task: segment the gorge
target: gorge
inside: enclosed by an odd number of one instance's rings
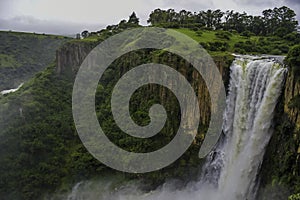
[[[104,189],[107,185],[101,181],[93,186],[92,182],[81,182],[74,186],[72,193],[68,195],[68,200],[91,199],[126,199],[130,200],[139,199],[152,200],[156,199],[163,200],[174,199],[179,200],[188,199],[193,200],[200,199],[213,199],[217,200],[226,199],[238,200],[243,199],[253,200],[257,199],[257,194],[259,187],[259,173],[263,160],[265,151],[273,132],[273,118],[278,99],[281,94],[287,70],[275,58],[263,58],[247,56],[240,56],[231,64],[230,73],[229,93],[227,99],[227,107],[224,118],[223,130],[224,134],[214,151],[207,156],[206,161],[202,168],[202,171],[197,181],[191,182],[184,187],[179,189],[171,185],[174,183],[168,183],[159,189],[144,193],[135,184],[113,189]]]
[[[80,65],[86,56],[100,41],[88,39],[69,41],[56,51],[56,62],[50,65],[44,70],[38,73],[18,90],[0,97],[1,104],[0,111],[1,141],[0,164],[2,172],[0,176],[0,195],[5,199],[67,199],[71,200],[86,199],[158,199],[165,200],[178,199],[235,199],[261,200],[270,199],[279,200],[286,199],[291,193],[299,193],[299,173],[299,138],[300,110],[298,105],[300,90],[299,76],[292,65],[287,64],[283,67],[281,62],[267,56],[259,57],[232,55],[228,52],[210,52],[221,74],[228,93],[228,101],[225,119],[223,136],[213,152],[205,159],[199,160],[198,155],[210,118],[210,101],[208,92],[204,82],[199,74],[192,70],[190,65],[182,59],[161,51],[136,51],[119,58],[110,68],[97,89],[96,102],[97,115],[102,124],[106,129],[111,140],[121,147],[131,150],[144,152],[154,150],[171,140],[178,124],[178,106],[171,93],[164,88],[153,85],[146,86],[135,94],[132,103],[132,117],[140,124],[148,124],[148,108],[154,103],[161,103],[166,107],[170,118],[161,134],[152,140],[142,142],[122,135],[110,116],[109,98],[112,85],[109,81],[113,83],[133,67],[146,62],[155,62],[169,65],[185,76],[197,92],[200,114],[200,126],[196,139],[191,147],[181,158],[165,169],[145,174],[128,174],[114,171],[106,167],[88,153],[79,139],[73,124],[71,104],[72,100],[71,96],[74,79]],[[214,33],[204,31],[204,35],[214,35]]]

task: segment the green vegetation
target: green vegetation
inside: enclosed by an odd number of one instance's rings
[[[150,187],[154,187],[171,177],[186,178],[196,173],[199,166],[198,151],[206,129],[205,125],[201,125],[200,133],[193,145],[180,159],[165,169],[153,173],[133,175],[114,172],[102,164],[88,153],[77,136],[73,123],[71,107],[72,80],[66,74],[58,75],[55,71],[55,65],[51,65],[44,71],[35,75],[33,79],[27,83],[17,92],[6,96],[0,100],[0,124],[1,128],[0,137],[0,147],[5,150],[0,152],[0,171],[6,173],[0,173],[0,196],[10,199],[37,199],[46,193],[63,192],[70,189],[72,185],[78,181],[102,176],[106,174],[118,174],[127,178],[146,178]],[[114,85],[121,75],[120,70],[124,73],[133,67],[142,63],[156,61],[171,65],[175,68],[178,63],[182,63],[182,68],[192,69],[177,57],[169,57],[168,53],[153,51],[149,52],[137,51],[123,56],[115,61],[103,76],[96,93],[96,110],[99,121],[108,137],[116,144],[125,149],[135,152],[146,152],[158,149],[170,141],[178,129],[180,112],[177,100],[171,92],[155,85],[143,87],[136,92],[132,98],[131,105],[132,118],[140,125],[149,123],[148,110],[155,103],[161,103],[167,109],[168,119],[164,128],[157,136],[144,140],[133,138],[123,133],[115,124],[111,114],[110,103],[111,91]],[[135,64],[132,65],[131,57],[135,57]],[[145,92],[149,95],[148,89],[152,91],[150,96],[145,96]],[[187,73],[192,75],[192,70]]]
[[[47,194],[65,192],[69,190],[72,185],[78,181],[101,177],[113,174],[129,179],[147,180],[150,189],[170,178],[189,179],[197,174],[202,161],[198,159],[198,151],[208,124],[200,124],[199,133],[191,148],[177,161],[167,168],[152,173],[133,175],[113,171],[102,164],[90,155],[84,147],[78,137],[72,120],[71,96],[74,78],[65,72],[72,71],[74,66],[63,66],[68,69],[60,74],[56,73],[56,64],[47,65],[54,60],[54,51],[66,38],[56,36],[3,32],[0,36],[5,38],[5,44],[0,46],[0,70],[13,69],[24,75],[23,70],[30,70],[32,66],[37,66],[36,70],[45,69],[37,74],[17,92],[0,97],[0,172],[0,196],[5,199],[38,199]],[[194,19],[195,15],[191,15],[187,12],[180,12],[180,19],[177,23],[161,21],[168,20],[168,15],[160,15],[161,10],[156,10],[151,13],[149,20],[152,26],[167,27],[172,28],[193,38],[210,53],[218,66],[223,66],[224,83],[228,85],[229,76],[225,76],[233,59],[232,52],[245,53],[288,54],[287,60],[292,67],[298,66],[299,47],[294,47],[289,51],[290,47],[300,43],[300,33],[293,32],[294,22],[293,12],[285,8],[267,10],[262,17],[252,16],[231,12],[226,13],[227,20],[223,24],[219,19],[225,14],[220,11],[212,11],[202,12],[202,17],[206,16],[205,24],[200,23],[202,18]],[[97,116],[107,136],[116,144],[125,149],[135,152],[146,152],[158,149],[170,141],[178,129],[180,114],[178,102],[172,93],[168,90],[156,85],[148,85],[137,90],[130,101],[130,112],[134,121],[138,124],[143,125],[149,123],[148,111],[152,104],[160,103],[167,109],[168,119],[163,130],[155,137],[144,140],[133,138],[123,133],[116,125],[111,114],[110,103],[111,91],[114,85],[121,76],[133,67],[143,64],[154,62],[168,65],[178,70],[186,76],[196,91],[202,80],[194,80],[195,71],[183,59],[164,51],[147,49],[128,53],[115,61],[105,73],[98,86],[96,96],[96,106]],[[299,184],[300,180],[294,175],[298,167],[294,164],[296,143],[292,134],[284,134],[294,132],[294,126],[283,116],[277,116],[276,138],[272,140],[273,145],[280,148],[280,153],[274,148],[268,150],[265,165],[272,165],[274,170],[266,172],[263,180],[277,180],[296,192],[300,192]],[[60,50],[68,52],[78,44],[84,46],[83,51],[87,51],[109,37],[129,28],[139,27],[139,20],[133,12],[127,21],[123,20],[118,24],[109,26],[105,29],[95,32],[84,31],[81,35],[83,39],[78,38],[67,42]],[[265,23],[271,26],[271,21],[266,20],[267,16],[273,19],[289,12],[290,19],[286,22],[275,21],[280,28],[287,24],[285,37],[279,37],[285,30],[280,29],[272,30],[257,30],[258,27],[265,27],[260,23]],[[241,20],[252,19],[258,26],[252,26]],[[175,11],[169,10],[165,12],[176,15]],[[66,56],[66,60],[74,58]],[[0,83],[1,88],[4,83]]]
[[[0,31],[0,91],[7,89],[16,88],[18,85],[27,80],[35,74],[43,69],[55,59],[55,52],[58,47],[64,42],[68,40],[68,38],[61,36],[27,33],[14,32],[10,32]]]
[[[183,10],[177,13],[172,9],[166,10],[155,9],[150,15],[148,21],[153,26],[158,27],[171,28],[184,34],[190,37],[196,41],[204,48],[211,53],[216,52],[223,54],[224,52],[246,54],[262,54],[285,55],[289,52],[289,48],[300,43],[300,33],[296,33],[296,27],[298,23],[295,19],[295,15],[294,11],[286,7],[282,7],[263,11],[263,17],[249,16],[245,13],[241,14],[228,11],[225,13],[219,10],[213,11],[201,11],[197,14]],[[107,38],[128,28],[139,27],[138,20],[134,12],[130,17],[128,21],[122,20],[118,25],[109,25],[106,29],[96,32],[88,33],[87,31],[83,31],[84,41],[100,42]],[[277,34],[278,30],[269,31],[267,30],[254,31],[258,28],[262,29],[269,26],[273,26],[286,30],[283,34]],[[225,17],[226,21],[222,22],[221,17]],[[135,24],[130,22],[135,20]]]
[[[293,47],[289,52],[286,58],[286,63],[291,67],[294,74],[299,78],[300,78],[300,45],[297,45]]]
[[[262,184],[264,185],[272,183],[272,187],[278,185],[288,191],[288,193],[300,193],[300,169],[299,165],[300,141],[300,135],[299,124],[296,124],[296,121],[292,120],[289,116],[291,112],[295,113],[299,113],[300,109],[300,96],[296,88],[299,83],[299,69],[300,59],[299,61],[300,46],[298,45],[292,47],[284,61],[289,68],[290,73],[286,81],[292,82],[294,84],[287,90],[293,90],[291,99],[281,99],[277,108],[274,125],[275,124],[274,133],[267,150],[262,168]],[[290,195],[289,199],[299,199],[299,194]],[[287,107],[290,111],[286,110]]]
[[[167,28],[189,28],[195,30],[201,29],[208,30],[221,30],[230,31],[234,30],[239,33],[243,33],[244,36],[255,35],[261,35],[265,36],[274,35],[281,37],[287,34],[295,31],[298,24],[295,12],[286,6],[283,6],[279,8],[270,9],[262,11],[262,16],[255,16],[247,15],[247,13],[242,13],[234,12],[233,10],[224,12],[220,10],[210,10],[191,13],[190,11],[182,10],[177,13],[174,9],[163,10],[159,9],[154,10],[150,15],[148,21],[152,25]]]
[[[292,195],[287,199],[290,200],[300,200],[300,193]]]
[[[134,11],[129,17],[128,21],[124,20],[122,20],[116,25],[110,25],[106,27],[107,28],[96,32],[90,32],[90,33],[86,30],[81,33],[82,38],[83,38],[87,41],[102,41],[108,37],[113,35],[114,34],[119,33],[129,28],[133,28],[140,27],[139,22],[139,17],[138,19]]]

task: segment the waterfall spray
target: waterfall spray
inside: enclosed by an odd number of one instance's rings
[[[215,184],[217,188],[218,199],[242,200],[246,199],[250,200],[255,199],[258,183],[257,178],[262,163],[265,150],[272,134],[272,121],[277,101],[281,93],[286,71],[280,64],[271,59],[267,59],[255,60],[247,58],[237,58],[231,66],[231,76],[227,101],[227,107],[224,116],[224,120],[223,129],[225,138],[216,149],[214,159],[209,158],[204,168],[205,175],[207,182]]]
[[[264,154],[267,146],[272,135],[272,122],[276,105],[281,92],[287,70],[274,60],[267,58],[262,58],[258,59],[249,56],[237,58],[233,63],[231,69],[229,91],[226,102],[227,106],[224,116],[223,129],[223,134],[213,152],[208,155],[206,162],[203,167],[202,174],[198,182],[191,182],[184,188],[174,188],[169,182],[156,190],[146,193],[136,188],[129,190],[125,188],[111,192],[104,188],[101,183],[98,188],[106,193],[97,195],[96,191],[90,187],[89,191],[81,184],[77,184],[68,198],[74,200],[84,199],[95,200],[105,199],[118,200],[205,200],[209,199],[218,200],[255,200],[257,191],[259,184],[258,177]],[[78,191],[81,187],[85,192],[78,196]]]

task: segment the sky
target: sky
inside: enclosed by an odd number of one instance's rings
[[[52,34],[69,35],[79,33],[84,30],[95,31],[100,30],[111,24],[116,24],[123,19],[127,19],[130,14],[135,11],[142,24],[146,25],[149,14],[156,8],[166,9],[173,8],[177,11],[184,9],[194,12],[210,9],[233,10],[241,12],[245,11],[249,14],[254,15],[260,15],[263,10],[270,8],[279,7],[285,5],[291,8],[295,11],[300,23],[300,0],[105,0],[18,0],[0,0],[0,30],[9,30]]]

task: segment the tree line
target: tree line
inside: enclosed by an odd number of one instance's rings
[[[164,10],[160,9],[156,9],[152,11],[147,22],[153,26],[160,26],[166,28],[204,28],[210,30],[223,30],[230,31],[234,30],[240,33],[245,32],[249,32],[258,35],[266,36],[267,35],[273,35],[282,36],[292,32],[296,31],[298,23],[295,12],[291,9],[285,6],[281,6],[283,7],[277,8],[264,10],[261,16],[255,16],[249,15],[245,12],[241,13],[233,11],[233,10],[224,12],[219,9],[215,10],[210,9],[206,11],[192,12],[184,10],[177,12],[173,9]]]

